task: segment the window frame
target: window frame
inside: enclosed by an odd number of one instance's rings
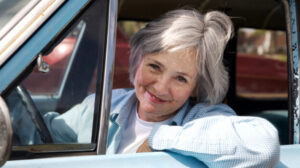
[[[92,144],[61,144],[41,145],[19,146],[14,146],[11,159],[17,159],[46,157],[53,156],[80,155],[85,154],[89,155],[94,154],[104,154],[106,150],[106,144],[108,125],[108,119],[110,108],[110,98],[111,94],[114,57],[116,27],[117,13],[117,0],[112,0],[108,2],[107,0],[92,0],[86,5],[76,15],[60,33],[56,35],[55,39],[52,39],[50,43],[41,51],[43,52],[49,50],[54,45],[60,41],[62,36],[68,31],[68,28],[80,21],[82,17],[84,17],[85,12],[92,11],[90,15],[97,13],[96,17],[91,17],[89,18],[100,20],[99,27],[96,31],[96,38],[100,38],[100,45],[95,49],[96,57],[98,57],[98,66],[96,94],[94,113],[94,121],[92,133]],[[31,63],[31,64],[22,71],[22,74],[1,93],[5,97],[16,84],[29,74],[35,64],[37,56]]]
[[[299,123],[300,119],[299,102],[299,63],[298,65],[299,57],[299,42],[300,36],[298,31],[299,29],[299,5],[300,5],[298,0],[282,0],[284,4],[285,8],[286,18],[287,31],[288,37],[287,35],[288,47],[288,69],[289,77],[288,75],[289,85],[289,115],[288,113],[289,121],[289,144],[300,144],[300,127]]]

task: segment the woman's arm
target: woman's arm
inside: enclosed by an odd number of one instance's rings
[[[210,167],[274,167],[277,163],[279,159],[279,143],[277,130],[267,121],[261,118],[251,117],[242,117],[230,115],[221,115],[217,112],[210,112],[209,115],[200,118],[187,123],[182,126],[172,126],[164,125],[157,127],[153,130],[149,140],[150,147],[154,150],[164,150],[171,151],[185,155],[194,157],[200,160]]]
[[[62,114],[61,115],[55,112],[50,112],[46,113],[43,117],[46,124],[50,132],[55,143],[70,143],[74,142],[79,143],[90,143],[91,141],[92,130],[94,111],[94,102],[95,96],[94,94],[85,98],[82,103],[76,105],[69,110]]]

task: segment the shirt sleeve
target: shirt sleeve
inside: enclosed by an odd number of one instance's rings
[[[95,96],[91,95],[86,98],[82,103],[76,105],[66,112],[60,115],[59,113],[55,112],[49,112],[44,115],[44,120],[46,124],[55,143],[70,143],[74,142],[79,143],[91,143],[92,127],[93,123],[94,105],[94,100]]]
[[[210,113],[207,116],[193,120],[181,126],[176,126],[162,125],[154,128],[149,139],[149,145],[154,150],[163,150],[170,151],[194,157],[203,162],[209,167],[274,167],[277,163],[279,159],[279,142],[277,130],[269,122],[264,119],[255,117],[242,117],[231,115],[220,115],[220,113]]]

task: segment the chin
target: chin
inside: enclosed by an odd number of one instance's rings
[[[142,106],[142,109],[141,110],[148,113],[156,113],[157,109],[154,107],[150,105],[146,105]]]

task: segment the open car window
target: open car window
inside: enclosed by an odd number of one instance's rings
[[[288,138],[288,79],[287,51],[286,32],[284,26],[284,12],[282,3],[271,1],[269,2],[273,4],[268,13],[266,9],[262,10],[263,6],[259,6],[242,2],[239,7],[244,9],[243,15],[237,16],[230,7],[226,7],[222,8],[222,4],[217,1],[208,1],[198,6],[201,12],[206,12],[206,10],[201,11],[201,9],[209,6],[214,9],[218,9],[230,15],[235,27],[234,37],[230,42],[225,52],[223,61],[227,68],[230,74],[230,88],[227,96],[224,102],[233,108],[238,115],[251,115],[261,117],[270,121],[279,131],[281,144],[288,144]],[[118,88],[131,87],[125,82],[128,77],[128,63],[125,58],[129,58],[129,46],[126,53],[126,44],[130,44],[128,39],[147,23],[143,17],[149,17],[155,15],[148,11],[139,11],[144,14],[137,16],[137,20],[131,20],[131,10],[127,10],[132,7],[124,4],[121,13],[124,12],[123,17],[119,21],[120,29],[117,35],[114,88]],[[126,8],[128,13],[124,14]],[[268,14],[262,15],[265,12]],[[264,19],[261,18],[263,15]]]

